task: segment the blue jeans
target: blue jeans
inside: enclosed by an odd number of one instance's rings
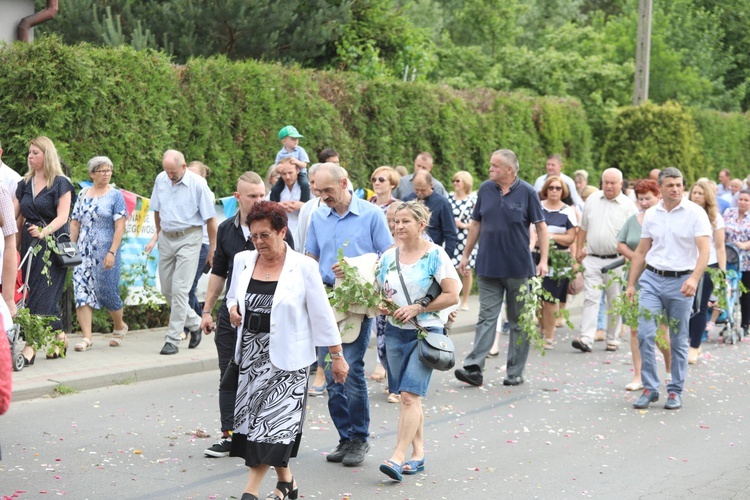
[[[418,340],[416,330],[397,327],[387,322],[385,326],[387,364],[389,392],[394,393],[408,392],[422,397],[426,396],[433,370],[425,365],[420,361],[417,349]],[[426,331],[444,334],[444,329],[436,327],[427,327]]]
[[[463,363],[464,368],[474,368],[483,369],[486,357],[489,352],[494,341],[498,317],[503,301],[506,300],[508,322],[510,326],[510,334],[506,368],[507,376],[522,376],[529,351],[529,341],[518,324],[522,304],[518,299],[521,288],[527,284],[529,278],[489,278],[478,276],[477,280],[480,304],[478,320],[475,332],[474,347]]]
[[[689,323],[694,297],[685,297],[679,290],[690,275],[673,278],[660,276],[645,269],[639,280],[640,285],[639,300],[640,307],[649,311],[655,315],[665,312],[669,322],[677,321],[677,329],[669,327],[672,359],[671,370],[672,380],[667,386],[667,392],[682,393],[687,370],[688,337]],[[655,337],[659,326],[656,319],[647,319],[642,314],[639,318],[638,333],[639,348],[642,359],[641,377],[645,389],[657,392],[660,385],[655,354]]]
[[[369,402],[364,367],[364,357],[368,347],[373,320],[372,318],[365,318],[362,322],[359,336],[354,342],[342,344],[344,356],[349,366],[349,372],[344,384],[334,382],[330,368],[325,370],[328,396],[328,406],[331,417],[339,433],[340,442],[355,439],[368,440],[370,417],[369,410]]]

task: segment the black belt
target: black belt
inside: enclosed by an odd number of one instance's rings
[[[244,329],[251,333],[270,332],[270,313],[257,313],[253,312],[249,313],[246,312],[244,320]]]
[[[693,270],[673,271],[659,270],[647,264],[646,269],[656,274],[664,277],[668,277],[672,278],[679,277],[689,274],[693,273]]]
[[[606,255],[588,254],[591,256],[603,259],[612,259],[616,258],[620,256],[619,254]]]

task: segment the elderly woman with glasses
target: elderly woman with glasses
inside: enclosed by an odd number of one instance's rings
[[[96,156],[88,162],[88,171],[93,181],[93,185],[83,190],[78,197],[71,216],[71,241],[77,242],[83,262],[73,270],[73,283],[77,318],[84,338],[74,346],[76,351],[86,351],[93,345],[92,334],[92,321],[93,309],[107,308],[114,324],[114,330],[109,345],[113,347],[120,346],[129,327],[123,321],[123,304],[119,292],[121,258],[120,247],[125,230],[127,215],[125,201],[122,192],[110,184],[113,173],[113,162],[105,156]]]
[[[270,467],[274,467],[278,480],[273,493],[268,498],[298,498],[299,491],[290,468],[290,458],[297,457],[305,418],[307,385],[310,365],[316,360],[316,346],[328,346],[332,361],[331,369],[334,382],[344,383],[348,373],[348,364],[344,358],[340,335],[316,261],[291,249],[284,239],[288,230],[287,213],[278,202],[262,201],[252,207],[246,219],[255,248],[237,253],[234,259],[231,283],[226,299],[231,324],[237,328],[237,339],[234,360],[238,367],[234,428],[231,456],[242,457],[250,469],[242,500],[257,500],[261,482]]]
[[[375,194],[368,200],[382,209],[385,214],[390,205],[397,200],[392,196],[392,192],[399,184],[401,177],[395,169],[389,166],[381,166],[372,173],[371,181]]]
[[[457,242],[454,254],[451,256],[453,264],[457,267],[461,260],[468,236],[469,228],[476,198],[472,193],[473,179],[470,173],[466,171],[460,171],[455,173],[452,180],[454,190],[448,197],[452,209],[457,232]],[[461,276],[463,289],[461,310],[469,310],[468,302],[471,291],[473,278],[472,272]],[[474,268],[478,248],[476,244],[469,258],[469,268]]]

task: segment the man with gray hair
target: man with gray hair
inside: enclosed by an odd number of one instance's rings
[[[208,265],[212,264],[216,244],[217,222],[213,198],[204,178],[188,170],[183,154],[175,150],[166,150],[162,160],[163,171],[156,178],[150,202],[154,212],[159,250],[159,276],[161,291],[170,307],[170,318],[165,343],[160,354],[167,355],[176,354],[185,326],[189,330],[191,338],[189,347],[195,347],[200,340],[201,330],[201,318],[188,306],[188,296],[198,263],[203,236],[203,224],[207,226],[209,241]]]
[[[664,409],[672,410],[681,408],[683,388],[688,366],[687,362],[689,322],[696,291],[700,280],[703,276],[709,258],[711,225],[706,212],[703,208],[683,197],[683,180],[681,172],[672,166],[660,171],[658,181],[662,199],[644,214],[641,238],[632,260],[626,295],[632,300],[636,295],[635,282],[640,284],[639,307],[643,311],[639,317],[638,333],[639,347],[642,359],[641,375],[645,390],[632,406],[637,409],[643,409],[659,399],[660,380],[657,373],[654,344],[660,316],[665,313],[670,326],[671,366],[671,380],[667,384],[668,397]]]
[[[357,257],[367,253],[381,254],[394,244],[383,211],[373,204],[354,196],[349,190],[345,170],[335,163],[322,163],[315,173],[315,186],[324,204],[312,213],[305,248],[307,254],[316,259],[324,282],[328,288],[332,288],[337,277],[344,277],[337,260],[338,251],[342,248],[345,257]],[[370,447],[368,442],[370,417],[367,387],[364,371],[364,358],[369,342],[373,319],[364,316],[360,326],[358,336],[348,343],[343,343],[343,355],[351,368],[344,384],[334,382],[330,369],[326,370],[329,412],[339,435],[339,442],[335,450],[326,456],[328,462],[341,463],[345,466],[358,466],[363,462]]]
[[[471,272],[468,265],[472,249],[479,242],[476,265],[480,307],[473,348],[460,369],[455,370],[455,375],[458,380],[477,387],[483,384],[482,372],[485,360],[493,343],[499,314],[504,299],[506,301],[510,335],[504,385],[515,386],[523,383],[523,373],[529,350],[529,340],[523,333],[518,323],[522,305],[518,298],[520,291],[534,275],[545,276],[547,272],[547,258],[549,246],[548,232],[539,198],[533,187],[518,178],[519,162],[512,150],[500,150],[493,153],[490,160],[489,179],[480,186],[459,270],[464,276]],[[535,268],[530,249],[530,235],[529,228],[532,223],[536,226],[540,250],[540,260]]]
[[[602,190],[590,195],[584,205],[578,237],[578,261],[584,264],[584,303],[579,337],[572,340],[572,346],[584,352],[591,352],[595,334],[600,303],[602,286],[606,286],[605,290],[607,311],[611,311],[612,301],[621,293],[621,285],[610,278],[615,274],[621,275],[621,269],[603,273],[602,269],[622,257],[617,253],[618,233],[629,217],[637,212],[637,208],[631,199],[622,192],[623,175],[621,171],[615,168],[609,168],[602,173]],[[621,315],[607,314],[606,351],[617,351],[619,344],[618,337],[622,324]]]

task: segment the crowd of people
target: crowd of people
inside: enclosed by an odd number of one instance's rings
[[[486,357],[496,355],[503,308],[509,335],[504,386],[522,385],[531,342],[520,325],[521,293],[531,277],[540,276],[546,294],[539,311],[539,329],[545,349],[560,348],[555,334],[569,294],[584,290],[582,321],[575,329],[570,352],[592,353],[596,340],[604,340],[605,351],[618,351],[623,319],[611,309],[617,296],[637,297],[644,312],[629,336],[635,374],[624,389],[643,392],[632,406],[643,409],[659,399],[660,380],[655,355],[656,344],[665,355],[666,409],[679,409],[688,366],[699,360],[701,340],[714,326],[717,301],[707,267],[726,271],[725,241],[739,250],[741,272],[750,270],[750,191],[737,184],[726,169],[719,174],[720,184],[701,178],[688,191],[680,170],[667,167],[629,188],[618,168],[603,171],[600,190],[590,185],[587,171],[564,175],[562,157],[553,154],[546,161],[546,173],[531,183],[523,180],[518,157],[509,149],[496,150],[489,159],[488,178],[474,191],[474,178],[468,170],[454,173],[450,193],[432,174],[434,157],[426,151],[416,155],[412,174],[397,166],[380,166],[370,176],[371,189],[355,189],[335,150],[322,150],[312,166],[297,129],[290,124],[278,132],[282,147],[264,179],[253,171],[238,176],[235,191],[237,214],[218,224],[214,197],[206,180],[211,170],[201,162],[188,163],[180,150],[166,150],[150,197],[157,231],[145,249],[147,253],[158,247],[159,283],[171,313],[161,355],[176,355],[183,340],[196,349],[204,335],[214,335],[220,369],[219,404],[222,438],[204,452],[209,457],[241,456],[250,470],[242,499],[257,499],[263,478],[272,466],[278,478],[271,499],[297,498],[300,490],[289,466],[300,447],[307,397],[325,396],[339,439],[325,460],[351,467],[363,464],[370,449],[370,408],[364,360],[373,333],[377,338],[378,364],[371,377],[387,381],[388,401],[400,404],[398,431],[392,454],[380,464],[380,471],[395,481],[426,470],[423,402],[433,371],[417,357],[418,329],[444,335],[450,316],[467,311],[474,278],[480,295],[473,348],[454,373],[460,382],[481,387]],[[123,195],[111,185],[116,166],[104,155],[87,162],[92,185],[78,193],[63,172],[54,143],[44,136],[30,141],[27,173],[22,177],[0,161],[0,224],[4,234],[2,283],[16,283],[16,247],[21,255],[66,237],[77,244],[83,262],[72,270],[75,307],[83,339],[74,346],[79,353],[93,348],[92,310],[106,308],[114,324],[109,346],[124,347],[128,330],[119,293],[122,242],[127,214]],[[67,339],[61,328],[59,300],[68,270],[36,258],[23,276],[28,292],[26,306],[32,314],[51,316],[62,346],[47,353],[48,358],[59,358],[67,352]],[[343,323],[326,298],[345,276],[338,259],[340,250],[348,260],[365,262],[362,274],[391,302],[375,311],[354,311]],[[6,330],[17,312],[13,287],[4,287],[0,310]],[[750,325],[750,293],[740,297],[743,329]],[[195,297],[198,278],[210,269],[204,302]],[[29,345],[23,353],[27,365],[33,365],[36,354]],[[627,276],[617,264],[622,258],[632,262]],[[749,271],[741,280],[750,287]],[[664,325],[653,319],[666,314]]]

